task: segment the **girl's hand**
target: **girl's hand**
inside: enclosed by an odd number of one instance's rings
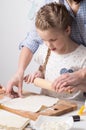
[[[44,78],[44,76],[42,72],[38,71],[33,74],[27,75],[24,77],[24,81],[28,84],[29,83],[33,83],[35,78],[39,77],[40,78]]]

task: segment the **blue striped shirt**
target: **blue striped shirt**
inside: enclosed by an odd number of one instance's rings
[[[86,0],[81,1],[79,9],[76,15],[76,17],[74,14],[72,10],[66,1],[67,0],[58,0],[63,3],[70,12],[70,13],[73,17],[74,21],[73,19],[71,31],[71,36],[72,40],[73,40],[79,44],[84,44],[82,45],[86,46]],[[20,43],[19,48],[23,47],[24,46],[28,47],[34,54],[35,52],[38,48],[40,44],[44,43],[43,42],[39,36],[38,35],[36,31],[35,26],[32,31],[28,33],[26,38],[25,39],[25,40]],[[45,0],[43,1],[41,6],[48,3],[56,1],[57,0]],[[33,19],[35,17],[34,15]],[[34,12],[33,14],[35,14]]]

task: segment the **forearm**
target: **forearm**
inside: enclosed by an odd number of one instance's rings
[[[18,70],[19,73],[24,73],[25,70],[30,62],[32,58],[33,54],[30,49],[26,48],[28,47],[23,47],[22,49],[19,57]]]

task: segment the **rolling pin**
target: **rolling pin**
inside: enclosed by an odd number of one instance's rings
[[[34,85],[41,88],[46,89],[53,91],[56,91],[54,90],[53,89],[51,86],[52,83],[44,79],[40,78],[36,78],[35,80],[34,78]]]

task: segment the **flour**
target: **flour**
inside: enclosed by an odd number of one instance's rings
[[[50,122],[45,122],[41,124],[40,129],[41,130],[69,130],[69,126],[70,127],[66,122],[62,121],[48,121]]]

